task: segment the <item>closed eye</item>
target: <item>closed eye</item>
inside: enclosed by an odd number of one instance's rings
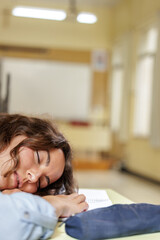
[[[36,151],[38,164],[40,164],[40,157],[38,151]]]
[[[47,184],[47,186],[50,185],[50,180],[48,176],[45,176]]]
[[[40,152],[36,151],[37,157],[37,161],[39,165],[40,163],[40,158],[39,153]],[[40,179],[39,177],[37,184],[37,188],[39,191],[40,187]]]
[[[36,151],[37,157],[37,161],[40,166],[41,161],[40,160],[40,156],[38,151]],[[46,160],[46,166],[48,166],[50,162],[50,156],[48,152],[47,162]],[[50,183],[50,178],[47,176],[45,176],[46,181],[47,185],[47,187]],[[37,185],[38,191],[41,187],[39,186],[41,185],[40,178],[39,179],[37,183]]]

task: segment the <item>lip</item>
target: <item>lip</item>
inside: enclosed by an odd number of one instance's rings
[[[15,179],[16,183],[16,188],[20,188],[22,184],[21,179],[18,173],[16,172],[15,171],[15,175],[16,181]]]
[[[18,188],[18,183],[17,174],[18,173],[14,172],[14,181],[15,179],[14,183],[14,185],[15,183],[14,188]]]

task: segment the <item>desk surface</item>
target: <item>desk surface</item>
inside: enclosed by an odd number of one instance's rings
[[[136,235],[132,236],[119,238],[110,239],[113,240],[160,240],[160,233],[154,233],[150,234]],[[116,203],[125,204],[129,204],[133,202],[112,190],[108,189],[107,192],[109,197],[113,204],[118,204]],[[65,232],[64,224],[60,227],[59,228],[60,223],[58,223],[55,232],[51,238],[49,239],[52,240],[71,240],[76,239],[67,235]]]

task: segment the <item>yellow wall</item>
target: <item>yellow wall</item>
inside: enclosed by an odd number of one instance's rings
[[[158,14],[158,12],[160,9],[160,1],[158,0],[150,1],[152,0],[140,0],[142,1],[136,0],[121,0],[119,4],[115,7],[113,12],[112,31],[113,38],[114,40],[130,30],[134,31],[137,28],[147,23]]]
[[[132,32],[133,41],[132,58],[131,77],[134,85],[135,75],[135,70],[136,48],[136,40],[139,28],[144,25],[148,23],[152,19],[156,19],[158,12],[160,8],[160,0],[153,0],[155,1],[147,0],[122,0],[119,4],[114,10],[113,19],[113,30],[112,34],[113,40],[119,39],[128,32]],[[126,165],[128,169],[139,174],[146,176],[159,181],[160,179],[160,149],[154,149],[150,144],[149,139],[138,139],[133,137],[132,130],[133,113],[134,97],[134,92],[132,91],[130,95],[130,119],[129,140],[123,150],[123,156],[120,156],[126,161]]]

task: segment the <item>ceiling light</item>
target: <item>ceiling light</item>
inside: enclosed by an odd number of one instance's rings
[[[77,17],[77,21],[81,23],[92,24],[96,22],[97,22],[97,17],[93,14],[85,12],[80,12],[82,13],[79,13]]]
[[[19,17],[37,18],[41,19],[54,20],[61,21],[65,19],[67,14],[66,13],[65,11],[61,10],[50,9],[30,7],[23,7],[17,6],[19,7],[15,7],[12,11],[12,15]]]

